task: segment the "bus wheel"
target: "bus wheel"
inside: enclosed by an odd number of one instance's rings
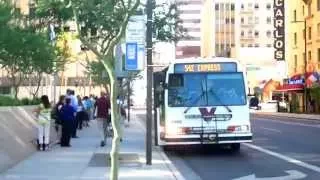
[[[240,143],[234,143],[232,144],[231,145],[231,150],[234,152],[239,152],[240,150],[240,146],[241,148]]]

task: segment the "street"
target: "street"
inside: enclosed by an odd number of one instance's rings
[[[225,180],[233,179],[238,180],[257,179],[270,180],[301,179],[316,180],[320,179],[320,144],[318,139],[320,136],[320,122],[313,122],[296,119],[294,121],[281,117],[281,118],[263,115],[253,115],[251,119],[254,136],[254,142],[249,144],[242,144],[240,153],[234,153],[213,148],[204,148],[198,147],[188,148],[184,151],[167,151],[166,153],[176,166],[181,173],[185,175],[188,179],[197,179],[210,180],[214,179]]]

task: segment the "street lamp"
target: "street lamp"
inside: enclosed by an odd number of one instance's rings
[[[304,73],[305,71],[304,76],[304,111],[307,112],[307,83],[306,79],[307,67],[307,28],[306,30],[307,26],[307,22],[306,19],[303,21],[292,21],[292,23],[304,23],[304,48],[305,46],[304,52],[305,50],[304,57]]]

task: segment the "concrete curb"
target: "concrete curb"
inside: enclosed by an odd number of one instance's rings
[[[160,154],[161,156],[164,160],[166,165],[171,171],[176,180],[186,180],[186,178],[184,178],[184,176],[178,171],[176,167],[173,163],[163,151],[159,148],[157,148],[157,150]]]
[[[271,117],[282,118],[280,117],[290,118],[298,120],[314,121],[320,121],[320,119],[308,117],[299,117],[293,116],[279,115],[264,113],[251,113],[251,115],[256,116],[263,116],[265,115]]]
[[[166,165],[169,169],[173,175],[176,180],[186,180],[186,178],[179,172],[174,164],[168,157],[161,149],[162,148],[157,147],[155,148],[160,155],[163,159]],[[137,122],[141,128],[142,128],[144,132],[146,132],[146,128],[143,124],[140,119],[136,118],[138,120]],[[133,112],[134,117],[136,117],[136,114]]]

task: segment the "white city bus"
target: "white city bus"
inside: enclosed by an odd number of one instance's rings
[[[247,142],[252,142],[252,136],[247,97],[247,88],[245,72],[241,69],[240,65],[236,60],[228,58],[215,58],[209,59],[196,58],[192,59],[177,60],[162,71],[154,73],[154,78],[155,114],[156,144],[161,146],[176,145],[203,144],[221,144],[228,145],[237,152],[240,148],[240,143]]]

